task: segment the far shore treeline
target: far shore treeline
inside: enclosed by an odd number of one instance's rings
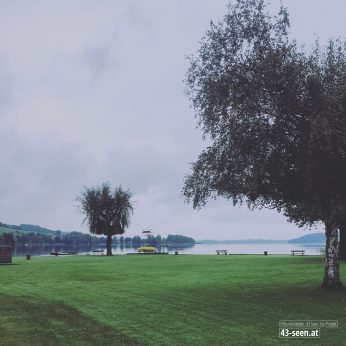
[[[68,232],[57,230],[55,231],[35,225],[23,224],[18,226],[16,225],[10,225],[0,222],[0,245],[18,246],[35,245],[64,245],[69,246],[74,245],[91,247],[104,246],[106,245],[106,237],[92,235],[74,231]],[[114,245],[120,245],[127,244],[137,246],[144,244],[149,244],[154,246],[162,244],[195,244],[195,239],[181,235],[169,235],[165,238],[158,235],[156,236],[149,236],[144,239],[139,236],[129,237],[122,236],[113,240]]]

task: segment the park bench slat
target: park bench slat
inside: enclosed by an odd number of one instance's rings
[[[291,250],[292,257],[293,255],[294,257],[295,253],[301,253],[301,255],[304,255],[305,251],[306,250]]]
[[[227,250],[216,250],[217,255],[221,255],[222,254],[227,255]]]

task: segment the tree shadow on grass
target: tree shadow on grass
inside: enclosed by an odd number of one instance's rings
[[[86,316],[76,309],[67,305],[61,303],[43,302],[38,302],[31,298],[20,297],[16,297],[5,295],[0,295],[0,345],[51,345],[142,345],[140,341],[113,328],[104,325],[97,321],[93,320]]]
[[[259,285],[250,284],[237,287],[220,287],[216,284],[204,287],[174,290],[174,294],[163,294],[157,297],[158,306],[164,306],[166,310],[166,319],[170,318],[169,333],[179,327],[182,335],[197,335],[201,344],[219,344],[242,345],[252,344],[252,338],[256,336],[258,345],[266,345],[287,344],[278,339],[279,321],[284,320],[337,320],[340,326],[345,324],[346,296],[345,291],[322,291],[312,284],[296,285]],[[344,328],[332,329],[325,328],[322,332],[325,344],[332,345],[342,345],[346,337],[346,332]],[[186,324],[185,312],[190,310],[193,314]],[[299,340],[296,344],[306,344],[306,340]],[[313,340],[307,344],[316,344],[316,340]]]

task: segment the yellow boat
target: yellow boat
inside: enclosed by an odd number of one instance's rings
[[[136,250],[140,253],[156,253],[158,250],[154,247],[144,246],[139,248]]]

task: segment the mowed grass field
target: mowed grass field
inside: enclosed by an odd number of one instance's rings
[[[12,233],[13,231],[13,229],[6,228],[4,227],[0,227],[0,235],[4,233]]]
[[[303,256],[204,256],[200,255],[138,256],[119,256],[97,256],[35,257],[30,261],[14,257],[14,264],[0,266],[0,345],[192,345],[344,345],[346,338],[346,291],[330,292],[319,289],[323,272],[323,258]],[[321,329],[321,339],[279,339],[279,320],[339,320],[338,329]],[[346,267],[342,264],[343,279],[346,284]]]

